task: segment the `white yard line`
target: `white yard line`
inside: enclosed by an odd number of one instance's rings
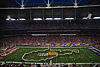
[[[100,50],[95,48],[92,46],[92,48],[93,48],[100,52]]]
[[[76,57],[74,54],[73,52],[74,57]],[[78,62],[80,62],[79,59]],[[78,58],[77,57],[77,59],[78,59]]]
[[[85,58],[90,62],[91,62],[86,55]],[[85,52],[84,50],[85,53],[83,54],[87,54],[86,50]]]
[[[16,47],[11,50],[0,55],[2,56],[6,56],[14,52],[20,48],[18,47]]]
[[[68,63],[67,55],[65,55],[67,61]]]
[[[90,54],[91,56],[96,57],[93,54]],[[92,59],[94,61],[94,59]],[[96,58],[98,60],[97,58]],[[87,52],[88,53],[88,52]],[[88,54],[87,55],[88,55]]]
[[[89,55],[93,55],[91,56],[96,57],[92,54]],[[100,60],[98,58],[95,59]],[[92,51],[92,53],[93,53],[93,52]],[[96,54],[95,53],[95,55],[96,55]]]
[[[16,48],[14,47],[12,48],[11,48],[4,52],[2,54],[7,52],[13,49],[14,48]]]
[[[91,54],[93,57],[96,57],[93,54]],[[96,58],[97,60],[100,60]],[[94,48],[94,47],[91,47]],[[92,52],[92,53],[94,53]],[[96,49],[96,48],[95,49]],[[96,55],[96,54],[95,54]]]

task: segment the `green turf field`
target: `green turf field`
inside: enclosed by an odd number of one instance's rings
[[[92,63],[92,62],[96,63],[100,63],[100,56],[97,55],[92,52],[86,48],[81,48],[83,47],[79,48],[78,47],[72,48],[73,47],[67,48],[68,47],[64,48],[58,48],[60,47],[56,48],[50,48],[53,50],[60,50],[71,49],[71,50],[75,49],[79,50],[79,54],[74,53],[71,55],[59,56],[53,59],[52,62],[55,63]],[[13,53],[7,56],[3,59],[0,61],[7,61],[14,62],[12,61],[17,62],[24,62],[22,59],[22,55],[23,57],[24,53],[28,53],[32,51],[43,50],[48,48],[41,48],[37,47],[39,48],[32,47],[34,48],[27,46],[29,47],[26,47],[22,46],[22,47]],[[47,58],[45,57],[37,57],[37,54],[39,53],[33,53],[24,57],[26,58],[24,59],[29,59],[30,60],[34,58],[37,60]],[[45,61],[41,61],[38,63],[46,63],[51,61],[49,60]],[[46,52],[42,52],[44,53],[48,53],[50,51],[44,51]],[[60,53],[59,51],[58,54],[62,54],[66,52],[64,52]],[[67,52],[70,53],[70,52],[71,51]],[[52,57],[50,56],[49,56],[47,57]]]

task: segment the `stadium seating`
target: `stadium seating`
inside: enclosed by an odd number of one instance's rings
[[[10,37],[1,39],[0,42],[1,47],[6,46],[7,43],[7,46],[16,45],[14,44],[23,45],[39,45],[44,44],[45,45],[49,45],[53,44],[57,46],[62,45],[79,45],[86,44],[88,46],[90,44],[96,43],[100,42],[100,38],[99,37],[89,36],[64,36],[61,35],[57,36],[28,36],[14,37]],[[4,42],[4,46],[3,44]]]
[[[9,23],[1,24],[0,27],[1,30],[33,30],[46,29],[100,29],[100,24],[97,22],[90,22],[92,23],[88,22],[84,23],[80,22],[74,22],[76,23],[72,22],[68,22],[60,23],[55,22],[53,23],[47,23],[49,24],[45,23]]]

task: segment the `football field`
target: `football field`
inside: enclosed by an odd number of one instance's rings
[[[47,47],[32,47],[30,46],[26,47],[22,46],[21,48],[12,53],[1,60],[0,61],[11,62],[25,62],[40,63],[49,63],[50,61],[51,60],[52,60],[53,63],[100,63],[100,56],[99,56],[92,52],[88,49],[86,47],[82,48],[84,47],[54,47],[50,49],[55,51],[53,52],[55,52],[59,55],[58,56],[52,59],[49,60],[43,61],[37,61],[39,62],[31,61],[24,61],[22,58],[22,56],[26,53],[32,52],[32,51],[34,52],[25,56],[24,55],[24,59],[31,60],[35,59],[36,60],[44,59],[49,58],[54,56],[55,55],[45,56],[38,56],[38,54],[43,54],[41,53],[45,54],[50,52],[50,50],[39,52],[35,52],[33,51],[38,51],[48,49]],[[71,53],[71,51],[63,51],[65,50],[77,50],[80,52],[78,53],[73,53],[70,55],[59,56],[61,55],[59,54]],[[55,50],[59,50],[63,52],[58,52]]]

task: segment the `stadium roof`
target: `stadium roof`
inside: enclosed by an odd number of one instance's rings
[[[27,5],[39,4],[43,4],[48,3],[48,0],[24,0],[24,5],[28,6]],[[74,1],[75,0],[49,0],[51,4],[52,3],[68,3],[72,4]],[[89,0],[78,0],[76,1],[80,4],[88,4]],[[22,2],[21,0],[15,0],[15,1],[19,6],[23,3]]]
[[[34,19],[34,18],[42,18],[42,19],[46,19],[46,18],[81,18],[81,19],[88,16],[90,13],[93,19],[93,17],[99,17],[100,16],[100,6],[96,6],[96,5],[100,5],[100,0],[0,0],[0,20],[5,19],[7,18],[8,15],[10,15],[12,18],[18,19],[18,18],[24,18],[30,20],[30,19]],[[29,9],[16,9],[16,8],[21,8],[22,7],[22,4],[24,8],[29,8]],[[46,8],[47,7],[48,1],[49,1],[50,4],[50,8]],[[73,8],[66,8],[67,6],[72,6]],[[82,6],[82,8],[77,8],[77,5],[79,6]],[[95,5],[96,7],[91,7],[89,5]],[[77,3],[75,8],[75,1],[77,1]],[[88,5],[88,6],[83,7],[84,5]],[[39,9],[39,10],[38,7],[44,7]],[[51,8],[51,7],[54,7],[54,8]],[[57,8],[55,9],[55,7]],[[58,7],[60,7],[59,9]],[[4,8],[3,10],[2,8]],[[58,6],[58,7],[55,6]],[[22,3],[23,2],[23,3]],[[34,8],[35,7],[35,8]],[[45,7],[45,8],[44,8]],[[33,8],[34,8],[34,9]]]

